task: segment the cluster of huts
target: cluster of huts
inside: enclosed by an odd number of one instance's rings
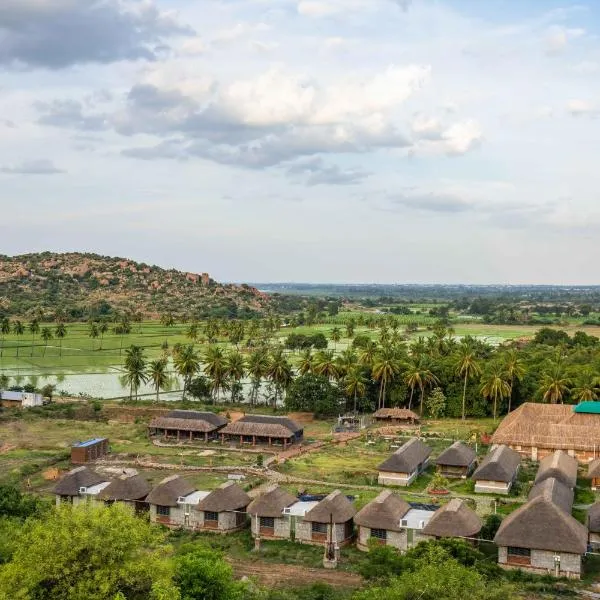
[[[154,418],[148,425],[148,432],[151,437],[161,437],[166,440],[187,441],[201,441],[206,442],[213,441],[230,442],[253,446],[260,444],[271,446],[281,446],[285,449],[289,445],[303,441],[303,427],[288,417],[260,415],[245,415],[239,419],[231,422],[224,417],[215,413],[207,412],[180,410],[173,410],[162,416]]]

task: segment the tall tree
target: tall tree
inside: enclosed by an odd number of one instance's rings
[[[204,365],[204,372],[211,379],[211,383],[213,394],[213,398],[217,403],[219,400],[219,393],[224,384],[226,377],[226,362],[224,352],[220,347],[211,345],[207,350],[203,359]]]
[[[101,320],[98,325],[98,330],[100,334],[100,343],[99,350],[102,350],[103,346],[103,338],[105,334],[109,329],[109,326],[106,320]]]
[[[148,380],[146,369],[146,361],[143,348],[137,345],[133,345],[126,349],[126,353],[124,365],[125,371],[125,378],[130,387],[130,400],[132,400],[134,393],[136,402],[138,398],[138,390],[140,386]]]
[[[336,326],[331,330],[330,334],[330,338],[334,344],[334,353],[336,350],[337,343],[341,340],[341,332],[340,328]]]
[[[25,330],[23,323],[19,320],[16,320],[13,325],[13,331],[15,335],[19,337],[23,335]],[[19,355],[20,345],[18,341],[17,342],[17,347],[16,356],[18,357]]]
[[[267,377],[271,380],[275,387],[275,392],[274,405],[276,405],[278,400],[283,399],[283,395],[290,383],[293,377],[292,369],[284,353],[282,348],[275,348],[270,355],[269,366],[267,372]]]
[[[493,417],[495,421],[497,417],[497,407],[498,401],[508,397],[510,393],[510,386],[506,379],[506,373],[503,367],[500,363],[492,363],[482,376],[480,392],[484,398],[493,400]]]
[[[571,390],[571,394],[574,400],[578,402],[591,401],[595,401],[599,399],[600,387],[600,379],[587,369],[579,377],[575,382],[575,387]]]
[[[346,323],[346,337],[348,338],[352,338],[354,337],[355,327],[355,323],[352,319]]]
[[[39,333],[40,329],[39,321],[35,318],[30,322],[29,326],[29,330],[32,335],[31,351],[30,356],[33,357],[35,338],[38,333]]]
[[[186,332],[186,336],[192,341],[192,346],[193,344],[194,346],[198,339],[199,333],[199,324],[196,322],[192,322],[189,326]]]
[[[66,337],[67,333],[67,328],[63,322],[59,322],[56,326],[54,333],[55,337],[59,340],[59,357],[62,357],[62,340]]]
[[[6,335],[10,334],[11,330],[11,325],[10,321],[8,317],[3,317],[0,323],[0,331],[2,335],[2,346],[0,349],[0,357],[4,356],[3,355],[4,345]]]
[[[302,352],[298,366],[298,371],[300,375],[303,375],[314,372],[315,360],[311,348],[307,348]]]
[[[553,404],[562,403],[566,394],[569,392],[570,380],[566,375],[561,365],[557,363],[550,366],[549,370],[543,374],[540,385],[540,390],[544,402]]]
[[[231,401],[233,402],[239,399],[235,397],[239,390],[241,385],[241,381],[246,373],[246,368],[244,358],[242,354],[237,350],[229,352],[226,356],[225,362],[226,376],[230,382]]]
[[[513,389],[515,381],[520,382],[524,376],[526,372],[524,364],[516,349],[510,349],[504,354],[503,363],[504,370],[507,376],[510,389],[510,393],[508,399],[508,413],[510,413],[512,408]]]
[[[475,378],[481,375],[481,369],[474,353],[468,346],[463,346],[455,360],[455,368],[456,372],[463,380],[462,409],[462,420],[465,420],[466,416],[466,390],[469,379]]]
[[[43,356],[45,356],[49,340],[53,338],[53,334],[51,329],[48,327],[44,327],[41,332],[41,336],[42,340],[46,343],[44,345]]]
[[[364,398],[366,391],[366,379],[363,373],[362,369],[359,365],[355,365],[347,371],[343,379],[343,386],[345,394],[349,397],[353,398],[353,411],[355,415],[357,411],[358,398]]]
[[[174,366],[178,374],[183,378],[184,382],[182,400],[185,402],[186,392],[194,375],[200,370],[200,358],[193,345],[183,346],[180,352],[175,355],[173,359]]]
[[[99,336],[99,332],[98,327],[96,323],[92,321],[92,322],[89,323],[88,333],[89,337],[93,340],[97,339]]]
[[[266,375],[268,369],[269,363],[268,353],[264,349],[260,348],[251,352],[247,360],[246,368],[251,380],[250,402],[252,406],[257,403],[259,391],[261,386],[262,380]]]
[[[165,388],[168,383],[168,375],[167,368],[168,364],[166,359],[161,358],[153,360],[149,363],[148,368],[147,375],[153,386],[156,392],[156,401],[158,404],[160,390]]]
[[[374,380],[379,382],[380,388],[378,400],[378,408],[385,408],[386,391],[388,387],[399,374],[401,365],[397,352],[392,348],[388,346],[384,346],[375,356],[372,368],[372,375]]]
[[[319,351],[314,358],[314,371],[316,374],[325,376],[330,380],[335,380],[338,376],[338,370],[333,351],[327,350],[325,351]]]
[[[370,339],[364,346],[361,350],[359,356],[359,362],[363,365],[370,368],[372,367],[378,350],[377,344]]]

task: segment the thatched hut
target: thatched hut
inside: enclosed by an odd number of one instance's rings
[[[431,453],[431,448],[417,438],[412,438],[400,447],[395,453],[378,466],[379,475],[378,478],[378,483],[384,485],[409,486],[413,481],[427,466],[429,457]]]
[[[574,497],[574,493],[573,489],[565,485],[561,480],[551,477],[540,482],[534,485],[530,491],[527,499],[532,500],[540,496],[542,496],[561,508],[565,512],[570,513],[573,505]]]
[[[586,411],[584,404],[578,406],[525,403],[505,417],[492,437],[492,442],[496,444],[505,444],[521,454],[537,461],[558,450],[563,450],[577,459],[580,463],[587,463],[600,455],[600,414]]]
[[[116,501],[131,505],[137,511],[147,510],[148,506],[145,501],[146,497],[150,491],[151,487],[147,480],[134,470],[127,470],[112,480],[110,484],[101,491],[98,497],[106,503],[110,504]]]
[[[382,408],[373,413],[373,419],[378,423],[385,425],[403,425],[407,424],[412,425],[419,421],[419,416],[412,411],[404,408]]]
[[[149,506],[150,520],[171,527],[191,527],[191,507],[196,504],[210,492],[198,492],[193,485],[178,475],[172,475],[162,480],[151,490],[146,499]]]
[[[427,537],[436,539],[450,537],[462,538],[469,540],[473,543],[477,543],[477,539],[482,527],[482,522],[478,515],[462,499],[454,498],[435,512],[423,530],[422,535]]]
[[[285,509],[297,502],[297,498],[279,486],[273,485],[267,489],[265,493],[253,500],[249,506],[247,511],[251,518],[251,532],[254,537],[262,537],[274,539],[289,539],[291,534],[291,522],[290,517],[284,514]]]
[[[560,449],[543,458],[540,462],[535,480],[535,484],[540,483],[546,479],[551,478],[555,478],[559,480],[569,488],[575,488],[577,479],[578,469],[578,463],[576,459]]]
[[[299,442],[303,439],[303,427],[288,417],[260,415],[245,415],[240,419],[227,425],[219,432],[222,442],[231,441],[252,445],[260,444],[279,445],[285,448],[291,444]]]
[[[76,505],[82,502],[86,502],[91,499],[95,499],[102,490],[109,485],[110,481],[91,469],[85,466],[80,466],[71,470],[62,477],[55,486],[53,491],[56,496],[56,504],[65,503],[69,503]]]
[[[456,441],[439,455],[435,461],[437,468],[437,472],[447,478],[461,478],[466,479],[471,473],[475,467],[476,463],[476,452],[469,446],[461,441]]]
[[[597,502],[589,508],[587,515],[588,541],[594,550],[600,549],[600,502]]]
[[[410,505],[397,495],[387,489],[379,494],[376,498],[363,507],[354,517],[354,521],[358,528],[357,547],[361,550],[368,550],[369,541],[374,540],[379,544],[392,546],[405,551],[408,545],[406,528],[401,527],[402,518],[411,510]]]
[[[251,501],[249,497],[243,489],[233,482],[226,482],[210,493],[197,504],[194,509],[193,527],[197,529],[227,533],[239,530],[247,525],[247,508]]]
[[[161,436],[165,439],[186,440],[190,441],[195,440],[200,440],[206,442],[217,437],[218,431],[224,427],[228,421],[223,417],[214,413],[182,410],[174,410],[169,412],[164,416],[155,418],[148,424],[148,432],[150,436]]]
[[[509,447],[504,445],[500,445],[493,448],[484,459],[474,473],[472,478],[475,482],[475,492],[483,493],[508,494],[516,478],[518,471],[521,459],[520,455]]]
[[[573,578],[579,578],[581,573],[581,557],[587,551],[588,529],[580,523],[568,512],[542,494],[529,501],[505,518],[499,528],[494,540],[498,548],[498,563],[501,567],[509,569],[520,569],[534,573]]]
[[[589,463],[588,468],[587,476],[591,481],[591,489],[594,491],[600,489],[600,459],[594,459]]]
[[[325,545],[331,540],[339,546],[350,543],[354,534],[353,520],[356,510],[352,502],[337,489],[323,499],[304,515],[302,522],[297,522],[295,534],[298,541],[311,544]]]

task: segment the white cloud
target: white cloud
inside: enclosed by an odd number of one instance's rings
[[[572,40],[582,37],[585,33],[585,30],[581,28],[567,28],[559,26],[553,26],[548,29],[544,41],[545,49],[548,54],[561,54],[567,47],[568,43]]]
[[[597,105],[585,100],[574,99],[567,102],[567,109],[570,114],[576,117],[584,116],[591,117],[597,117],[600,113],[600,106]]]

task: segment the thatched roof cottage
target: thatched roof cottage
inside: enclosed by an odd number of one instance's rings
[[[96,499],[99,493],[110,484],[110,480],[100,475],[93,470],[85,466],[80,466],[71,470],[62,477],[56,485],[53,490],[56,497],[56,505],[66,502],[76,505],[81,502],[86,502],[91,499]]]
[[[475,467],[476,463],[476,452],[469,446],[461,441],[456,441],[439,455],[435,461],[438,473],[448,478],[467,478]]]
[[[412,411],[404,408],[382,408],[373,413],[373,419],[380,424],[391,425],[413,424],[419,421],[419,416]]]
[[[587,478],[591,479],[591,489],[594,491],[600,489],[600,458],[592,460],[588,466]]]
[[[164,479],[153,488],[146,498],[150,511],[150,520],[171,527],[191,527],[192,516],[191,508],[210,493],[199,491],[185,479],[178,475],[173,475]]]
[[[597,502],[589,508],[587,516],[587,524],[589,536],[588,537],[589,544],[597,551],[600,547],[600,502]]]
[[[429,457],[431,453],[431,448],[417,438],[412,438],[404,444],[378,467],[379,474],[378,479],[378,484],[387,485],[406,486],[410,485],[413,481],[427,466]]]
[[[273,485],[267,489],[265,493],[252,501],[248,508],[248,513],[251,518],[251,531],[254,537],[264,537],[274,539],[289,539],[291,531],[291,520],[289,516],[284,514],[285,509],[288,508],[297,502],[297,498],[279,486]]]
[[[198,440],[207,441],[216,437],[218,431],[224,427],[228,421],[223,417],[214,413],[182,410],[174,410],[169,412],[164,416],[155,418],[149,423],[148,428],[149,435],[154,436],[161,436],[166,439],[170,438],[178,440]]]
[[[518,471],[521,459],[520,455],[509,447],[504,445],[493,447],[475,471],[472,478],[475,482],[475,492],[482,493],[508,494],[516,478]]]
[[[219,432],[223,442],[230,441],[254,445],[258,444],[279,445],[286,447],[291,444],[299,442],[303,439],[303,427],[287,417],[260,415],[246,415],[240,419],[227,425]]]
[[[600,455],[600,445],[597,441],[600,437],[600,415],[593,410],[595,403],[583,403],[576,406],[528,403],[523,404],[505,417],[492,437],[492,443],[507,445],[521,454],[537,461],[557,450],[563,450],[572,455],[581,463],[587,463]]]
[[[352,539],[354,533],[353,520],[356,510],[352,502],[338,490],[335,490],[319,502],[304,515],[303,522],[296,522],[296,540],[303,542],[324,545],[332,540],[339,546],[349,543]]]
[[[498,548],[498,564],[504,568],[520,569],[536,573],[575,578],[579,578],[581,573],[581,556],[586,552],[588,535],[587,528],[573,518],[571,514],[550,500],[547,494],[540,494],[506,517],[500,526],[494,540]]]
[[[145,510],[149,507],[145,501],[146,497],[150,491],[151,487],[147,480],[134,470],[125,470],[122,474],[112,479],[109,485],[107,486],[99,493],[98,498],[107,503],[112,503],[116,501],[123,502],[132,506],[137,511]]]
[[[482,527],[482,522],[479,516],[462,499],[454,498],[440,508],[434,513],[422,532],[423,536],[437,539],[448,537],[453,537],[466,539],[476,543],[477,539]]]
[[[574,493],[573,489],[565,485],[561,480],[554,478],[548,478],[533,486],[528,495],[528,499],[532,500],[540,496],[544,497],[559,507],[566,512],[570,514],[574,499]]]
[[[251,501],[249,497],[243,489],[233,482],[226,482],[211,492],[196,505],[194,511],[193,528],[228,533],[245,527],[247,523],[247,508]]]
[[[535,480],[535,484],[540,483],[546,479],[551,478],[555,478],[559,480],[569,488],[575,488],[577,479],[578,469],[578,463],[576,459],[560,449],[543,458],[540,462]]]

